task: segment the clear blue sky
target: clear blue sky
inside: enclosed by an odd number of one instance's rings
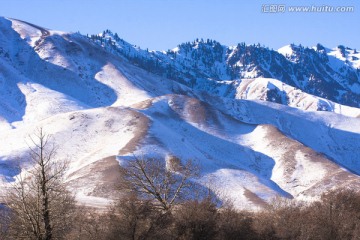
[[[268,0],[249,1],[235,0],[0,0],[0,16],[16,18],[52,29],[73,32],[79,31],[83,34],[96,34],[108,28],[130,43],[154,50],[164,50],[175,47],[180,43],[198,38],[209,38],[214,39],[225,45],[234,45],[240,42],[244,42],[248,44],[257,43],[276,49],[289,43],[302,44],[306,46],[312,46],[319,42],[328,47],[334,47],[340,44],[355,48],[360,49],[360,1],[352,0],[337,1],[333,0],[324,1]],[[263,4],[280,4],[286,2],[286,7],[294,5],[317,6],[354,6],[355,10],[351,13],[291,13],[287,11],[283,13],[265,13],[261,12]]]

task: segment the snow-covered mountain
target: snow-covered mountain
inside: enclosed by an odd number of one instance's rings
[[[114,188],[117,178],[119,164],[136,156],[167,158],[175,156],[185,160],[194,159],[202,169],[199,183],[211,187],[221,198],[232,199],[238,208],[252,208],[263,207],[274,195],[301,200],[312,200],[328,189],[345,187],[358,188],[360,169],[359,153],[360,145],[359,92],[358,52],[347,48],[325,49],[318,45],[315,50],[292,45],[282,48],[278,52],[259,46],[248,46],[241,44],[235,47],[226,47],[214,41],[197,40],[192,43],[186,43],[166,52],[147,51],[133,46],[109,31],[89,37],[78,34],[53,31],[18,20],[0,18],[0,140],[0,185],[5,186],[15,180],[16,176],[31,166],[27,160],[29,155],[26,139],[37,127],[41,127],[52,136],[58,148],[57,159],[66,158],[70,160],[70,168],[67,174],[67,181],[81,203],[96,206],[105,206],[114,196]]]
[[[195,39],[195,41],[181,44],[172,50],[164,52],[143,50],[124,41],[107,29],[102,34],[90,36],[92,40],[102,46],[110,52],[124,57],[134,64],[150,72],[173,79],[194,89],[206,91],[219,96],[234,98],[241,97],[247,99],[245,95],[237,95],[240,79],[269,78],[278,80],[292,88],[284,92],[282,88],[270,86],[265,89],[265,98],[258,95],[258,99],[281,103],[287,105],[305,108],[300,105],[293,105],[293,96],[288,96],[294,88],[322,99],[318,102],[313,103],[312,109],[330,111],[334,111],[333,103],[321,100],[326,99],[330,101],[353,107],[360,107],[360,53],[355,49],[348,48],[341,45],[334,49],[328,49],[319,44],[313,48],[308,48],[292,44],[275,51],[260,45],[248,45],[241,43],[233,47],[228,47],[212,40]],[[297,94],[297,102],[303,98],[303,94]],[[302,105],[308,106],[309,102]]]

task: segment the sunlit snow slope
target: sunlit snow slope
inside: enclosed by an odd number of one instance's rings
[[[201,176],[198,183],[211,188],[223,199],[231,199],[238,208],[262,208],[275,196],[305,200],[314,200],[324,191],[339,187],[359,188],[360,167],[359,154],[360,146],[360,128],[359,109],[347,107],[310,95],[274,79],[259,78],[238,80],[235,97],[219,94],[227,83],[209,91],[191,88],[173,80],[155,75],[134,65],[127,59],[109,52],[82,35],[48,30],[19,20],[0,18],[0,140],[0,179],[1,191],[21,173],[30,168],[28,143],[30,135],[39,127],[43,127],[58,147],[56,159],[69,159],[71,165],[66,176],[70,188],[76,195],[79,202],[92,206],[104,207],[116,197],[114,189],[118,178],[120,164],[135,157],[158,157],[165,160],[173,155],[183,160],[192,159],[201,166]],[[289,106],[261,101],[273,96],[263,89],[280,90],[274,97],[288,97]],[[339,114],[328,112],[317,112],[319,105],[334,107]]]

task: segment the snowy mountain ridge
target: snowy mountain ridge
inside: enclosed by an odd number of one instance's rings
[[[31,167],[26,139],[38,127],[43,127],[46,132],[52,135],[54,142],[58,147],[57,159],[70,159],[70,165],[66,180],[79,201],[90,206],[105,207],[114,197],[114,188],[119,172],[119,164],[131,160],[134,156],[166,158],[175,156],[181,159],[194,159],[201,168],[201,176],[198,183],[211,188],[223,199],[231,199],[237,208],[256,209],[264,207],[275,196],[310,201],[318,198],[321,193],[334,188],[358,188],[360,169],[359,153],[360,147],[360,127],[359,108],[346,106],[310,93],[272,76],[263,76],[255,62],[265,63],[264,57],[273,55],[295,70],[296,64],[290,61],[303,61],[305,55],[288,53],[287,57],[262,47],[248,46],[230,48],[232,55],[226,56],[225,47],[215,42],[196,41],[194,46],[187,44],[169,52],[176,52],[176,59],[169,57],[173,53],[150,52],[136,48],[124,42],[103,40],[110,37],[110,33],[105,33],[106,38],[98,37],[91,39],[82,35],[50,30],[18,20],[0,18],[0,140],[0,186],[0,193],[20,174]],[[245,58],[247,73],[254,72],[253,78],[232,78],[220,59],[236,59],[241,49],[249,51]],[[264,52],[264,56],[258,59],[253,56],[252,52]],[[345,48],[344,62],[353,55]],[[151,67],[154,61],[156,68],[143,67],[146,60]],[[172,66],[170,72],[163,72],[163,66]],[[348,67],[349,71],[358,63],[354,60]],[[209,58],[203,60],[203,52],[208,52]],[[337,84],[345,89],[346,83]],[[240,64],[238,60],[228,66]],[[200,58],[193,63],[191,58]]]
[[[230,47],[225,46],[213,40],[196,39],[195,41],[181,44],[172,50],[164,51],[153,51],[143,50],[128,43],[107,29],[102,34],[89,36],[92,40],[102,46],[110,52],[124,57],[134,64],[150,72],[173,79],[194,89],[199,90],[212,91],[215,87],[214,94],[220,85],[225,89],[219,95],[233,98],[235,95],[237,82],[241,79],[270,78],[278,80],[303,92],[334,102],[353,107],[360,107],[360,53],[355,50],[341,45],[333,49],[328,49],[319,44],[315,47],[309,48],[292,44],[275,51],[260,45],[248,45],[241,43],[236,46]],[[288,105],[292,102],[279,96],[270,97],[266,100]],[[334,108],[328,107],[320,103],[316,110],[334,111]],[[267,89],[270,95],[278,94],[272,89]],[[225,80],[227,84],[223,84]]]

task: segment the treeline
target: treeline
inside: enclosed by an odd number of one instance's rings
[[[166,159],[134,159],[121,166],[118,187],[119,198],[105,211],[85,207],[77,206],[73,195],[67,190],[63,175],[67,166],[66,162],[54,161],[55,149],[51,143],[51,138],[40,129],[31,139],[31,159],[35,167],[23,178],[19,178],[7,192],[4,205],[0,205],[0,239],[20,239],[39,240],[64,239],[71,240],[164,239],[265,239],[335,239],[360,239],[360,193],[348,189],[332,191],[322,195],[319,201],[306,204],[296,203],[292,200],[276,199],[261,211],[238,211],[228,203],[221,203],[209,189],[202,188],[192,180],[200,175],[198,166],[191,161],[182,161],[174,156]]]
[[[127,197],[121,200],[106,213],[96,214],[89,211],[80,216],[75,225],[73,231],[66,239],[107,239],[111,240],[122,239],[224,239],[259,239],[263,240],[274,239],[309,239],[330,240],[360,239],[360,195],[350,190],[334,191],[322,196],[321,200],[306,206],[297,205],[289,201],[279,200],[270,205],[264,210],[258,212],[238,211],[230,207],[217,207],[216,203],[209,198],[201,200],[192,200],[186,201],[169,211],[162,211],[151,201],[143,201],[134,196]]]
[[[259,239],[265,240],[270,239],[323,239],[329,240],[360,239],[360,195],[350,190],[341,191],[334,191],[322,196],[321,200],[306,206],[297,205],[289,201],[279,200],[270,205],[264,210],[258,212],[238,211],[230,207],[223,206],[219,208],[216,203],[210,198],[199,200],[188,200],[167,211],[162,210],[154,201],[141,200],[133,194],[123,198],[104,212],[95,209],[80,207],[73,213],[73,218],[67,220],[71,227],[57,233],[51,239],[106,240],[129,239]],[[2,222],[0,239],[38,239],[30,235],[26,237],[18,238],[18,232],[14,235],[4,227],[6,223]]]

